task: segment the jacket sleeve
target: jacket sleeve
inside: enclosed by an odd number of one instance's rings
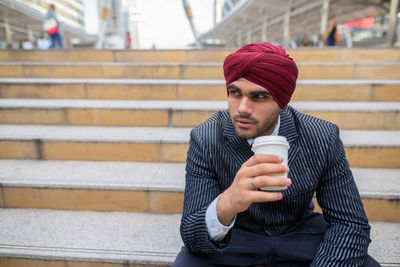
[[[186,183],[185,187],[183,212],[180,229],[182,239],[186,247],[194,253],[201,254],[215,252],[222,249],[227,246],[226,241],[230,239],[230,234],[221,242],[216,243],[209,236],[205,220],[206,210],[213,200],[221,193],[215,172],[212,167],[213,165],[213,160],[209,152],[206,145],[199,134],[200,130],[196,128],[191,131],[190,147],[187,154],[186,171]]]
[[[323,174],[321,182],[317,190],[317,199],[319,204],[323,211],[324,216],[329,225],[311,266],[362,266],[365,258],[370,240],[369,235],[370,229],[360,196],[347,162],[342,142],[339,137],[339,130],[335,125],[330,134],[329,152],[327,158],[327,164]]]

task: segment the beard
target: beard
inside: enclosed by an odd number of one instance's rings
[[[231,117],[231,119],[234,125],[237,135],[242,138],[247,139],[253,139],[257,137],[271,134],[274,130],[277,124],[278,118],[282,109],[278,108],[272,112],[263,120],[259,120],[249,115],[245,115],[237,114]],[[245,119],[250,121],[255,124],[249,129],[240,128],[235,121],[239,119]]]

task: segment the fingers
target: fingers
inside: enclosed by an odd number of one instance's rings
[[[253,156],[250,159],[244,163],[243,166],[250,167],[258,164],[265,163],[281,163],[285,160],[283,158],[277,155],[269,154],[258,154]]]
[[[291,179],[287,178],[274,177],[266,176],[259,176],[257,177],[251,178],[250,181],[249,189],[258,190],[258,188],[271,187],[276,188],[283,187],[287,187],[291,185]]]
[[[242,171],[245,172],[245,176],[247,177],[268,176],[274,176],[277,174],[282,174],[282,175],[289,172],[289,168],[279,163],[263,163],[248,167],[247,167]]]
[[[283,196],[281,192],[270,192],[257,191],[253,192],[253,198],[252,196],[253,202],[270,202],[277,201],[281,200]]]
[[[252,157],[244,163],[237,173],[233,182],[229,188],[224,191],[224,199],[229,200],[224,202],[223,209],[237,213],[244,211],[254,202],[264,202],[277,201],[283,198],[281,192],[266,192],[258,191],[259,188],[268,187],[288,187],[291,183],[291,179],[283,178],[270,177],[277,174],[284,176],[284,174],[289,172],[289,167],[282,165],[284,159],[276,155],[268,154],[259,154]]]

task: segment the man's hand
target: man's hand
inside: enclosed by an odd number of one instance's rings
[[[290,186],[291,180],[287,178],[280,178],[268,176],[289,172],[289,168],[283,165],[282,166],[283,158],[275,155],[263,154],[258,154],[253,156],[247,161],[242,166],[237,173],[232,185],[225,191],[220,196],[217,203],[217,213],[219,221],[224,225],[228,226],[231,222],[237,213],[245,211],[252,203],[259,202],[270,202],[282,199],[282,193],[278,192],[273,192],[259,191],[257,188],[275,186]],[[254,178],[252,185],[252,178]]]

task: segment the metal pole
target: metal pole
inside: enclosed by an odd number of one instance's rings
[[[330,0],[323,0],[322,10],[321,15],[321,22],[320,33],[322,36],[326,30],[328,25],[329,15]]]
[[[238,33],[236,39],[236,45],[237,47],[241,47],[242,45],[241,39],[242,39],[241,35],[242,34]]]
[[[247,33],[246,40],[246,44],[248,44],[252,43],[252,35],[251,28],[250,28]]]
[[[392,47],[395,41],[396,30],[397,26],[397,14],[399,6],[399,0],[391,0],[390,11],[390,20],[388,36],[388,43],[387,43],[389,47]]]
[[[4,25],[5,29],[6,41],[8,47],[11,48],[12,44],[12,31],[7,18],[4,18]]]
[[[189,19],[190,26],[192,30],[195,40],[196,45],[197,47],[201,47],[201,44],[199,40],[198,39],[197,30],[196,32],[195,26],[192,19],[193,17],[189,4],[187,1],[188,0],[182,0],[183,2],[183,4],[188,21]]]
[[[267,40],[268,36],[267,32],[268,28],[267,29],[268,25],[267,22],[264,22],[262,26],[262,41],[265,42],[269,40]]]
[[[400,46],[400,24],[398,24],[397,27],[397,41],[398,45],[396,46]]]
[[[350,48],[353,47],[353,42],[350,30],[349,28],[344,28],[344,30],[346,41],[346,47]]]
[[[290,37],[290,18],[291,14],[290,13],[291,9],[290,4],[289,6],[286,13],[284,21],[284,30],[283,35],[284,43],[284,47],[287,48],[289,47]]]
[[[221,20],[223,4],[223,0],[214,0],[214,26],[220,22]]]
[[[214,0],[213,7],[213,25],[215,26],[217,23],[217,0]]]
[[[102,0],[104,1],[99,1],[101,2],[99,6],[99,26],[98,39],[96,45],[96,49],[102,49],[105,36],[105,33],[107,25],[107,20],[110,12],[111,6],[111,1]]]
[[[28,25],[27,28],[27,33],[28,39],[33,45],[35,42],[33,31],[30,25]]]

